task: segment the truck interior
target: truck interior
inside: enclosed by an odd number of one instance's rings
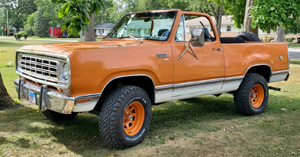
[[[179,42],[182,41],[189,41],[189,40],[191,37],[191,30],[195,28],[201,28],[204,30],[205,38],[205,42],[211,42],[216,40],[214,30],[212,29],[212,25],[208,19],[209,18],[204,17],[204,16],[184,15],[181,18],[181,19],[175,38],[175,40]],[[246,43],[251,40],[244,35],[237,35],[239,36],[231,37],[220,37],[220,40],[221,44],[227,44],[242,43]]]

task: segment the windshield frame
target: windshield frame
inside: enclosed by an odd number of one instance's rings
[[[121,39],[125,37],[112,37],[112,36],[115,32],[116,31],[118,30],[126,19],[126,17],[127,17],[133,14],[137,14],[150,13],[164,13],[173,12],[174,14],[173,22],[171,26],[170,32],[168,36],[165,40],[154,39],[148,38],[139,38],[137,39],[145,40],[160,41],[165,42],[163,41],[167,41],[169,40],[174,28],[174,25],[177,18],[178,12],[177,10],[169,10],[171,11],[166,11],[150,12],[152,11],[148,12],[141,12],[129,13],[122,17],[119,21],[104,38],[105,40],[105,38],[114,39]]]

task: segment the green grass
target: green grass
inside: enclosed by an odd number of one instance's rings
[[[153,117],[149,133],[145,140],[139,145],[135,147],[123,150],[111,149],[105,145],[99,134],[98,123],[98,116],[87,113],[80,114],[74,120],[58,123],[51,122],[45,118],[36,106],[32,106],[22,105],[23,107],[17,109],[0,111],[0,156],[20,156],[20,154],[27,156],[57,156],[61,155],[66,156],[300,156],[300,123],[299,119],[300,111],[300,98],[299,94],[300,88],[300,60],[291,60],[291,76],[289,81],[270,84],[270,86],[278,87],[282,88],[282,91],[270,91],[268,107],[265,113],[255,116],[242,116],[235,111],[233,101],[233,97],[229,94],[225,94],[217,98],[213,96],[206,96],[192,99],[170,102],[157,106],[153,107]],[[0,54],[0,63],[3,63],[1,70],[8,92],[14,97],[16,96],[12,81],[17,77],[14,73],[14,67],[9,67],[5,66],[6,62],[14,58],[12,54],[17,47],[12,45],[18,45],[28,42],[17,42],[9,41],[13,48],[8,52]],[[0,40],[1,50],[5,44],[2,45]],[[5,46],[5,50],[10,48]],[[281,111],[285,109],[288,111]]]
[[[296,43],[292,43],[288,44],[288,47],[291,48],[299,48],[300,46],[300,44]]]

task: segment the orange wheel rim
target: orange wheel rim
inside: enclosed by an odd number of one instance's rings
[[[262,104],[264,100],[264,90],[262,86],[263,85],[257,84],[251,89],[250,98],[250,100],[252,107],[257,108],[259,108]]]
[[[123,116],[123,129],[125,133],[129,136],[133,136],[137,134],[140,130],[142,127],[144,123],[145,115],[145,111],[143,106],[140,102],[136,101],[135,101],[131,103],[126,109]]]

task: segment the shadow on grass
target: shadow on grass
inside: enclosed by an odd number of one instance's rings
[[[293,64],[300,65],[300,60],[290,60],[290,64]]]
[[[0,111],[8,110],[12,109],[16,109],[24,107],[24,106],[19,104],[11,105],[7,105],[3,104],[5,105],[1,104],[0,107]]]
[[[27,107],[5,113],[0,113],[0,119],[0,123],[11,123],[11,125],[16,125],[16,127],[11,129],[5,128],[0,129],[3,132],[8,132],[21,131],[36,135],[40,138],[49,138],[53,137],[52,142],[64,144],[70,151],[84,156],[91,153],[89,152],[105,152],[109,154],[114,150],[105,144],[101,138],[99,133],[98,122],[99,117],[91,114],[79,114],[75,119],[58,123],[51,122],[44,117],[41,112],[37,112],[37,110]],[[153,116],[148,136],[143,144],[148,143],[158,135],[162,137],[166,136],[170,132],[177,132],[184,131],[189,132],[189,129],[195,130],[199,132],[210,132],[222,129],[215,126],[208,126],[209,123],[216,120],[221,120],[228,121],[232,119],[239,119],[242,121],[250,118],[238,114],[234,109],[234,104],[231,96],[227,95],[219,98],[214,98],[210,96],[166,103],[159,106],[155,106],[152,112]],[[26,148],[31,147],[31,143],[26,139],[20,139],[16,142],[11,142],[3,137],[0,140],[0,144],[11,143]],[[29,125],[36,122],[53,126],[51,127],[42,127]],[[283,97],[278,97],[274,96],[274,99],[280,99],[289,100],[289,98]],[[295,104],[300,101],[300,100],[295,98],[294,100]],[[273,107],[266,112],[272,112]],[[1,119],[2,117],[7,117],[7,119]]]

